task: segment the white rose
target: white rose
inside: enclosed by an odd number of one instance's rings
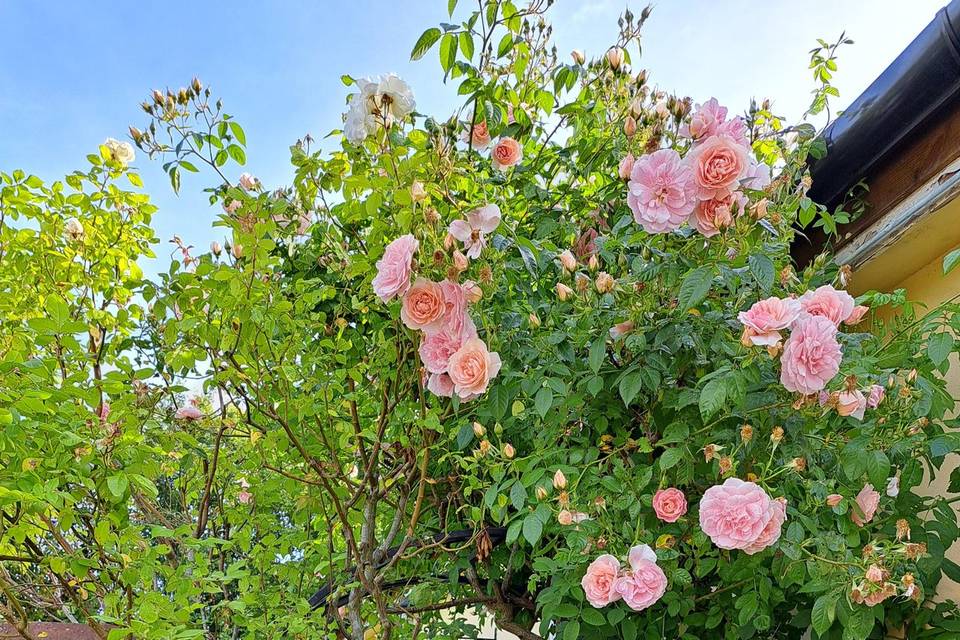
[[[76,241],[82,238],[84,234],[84,229],[78,218],[70,217],[65,224],[65,235],[69,241]]]
[[[133,162],[135,158],[135,151],[131,144],[111,138],[107,138],[104,144],[109,150],[113,159],[124,165],[127,165]]]
[[[381,77],[377,90],[378,101],[381,106],[385,103],[384,96],[389,104],[389,114],[398,119],[403,119],[415,110],[416,105],[412,90],[408,84],[398,76],[391,73]]]

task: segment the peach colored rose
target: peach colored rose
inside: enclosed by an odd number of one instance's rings
[[[850,509],[850,516],[852,521],[856,524],[861,527],[872,520],[879,505],[880,494],[874,490],[873,485],[868,483],[861,490],[855,498],[856,507]]]
[[[564,250],[559,256],[559,259],[563,268],[571,273],[577,269],[577,261],[572,252],[568,250]]]
[[[696,188],[697,196],[700,200],[726,197],[734,191],[740,179],[745,177],[749,164],[749,156],[746,148],[736,143],[730,136],[720,134],[709,137],[700,145],[696,147],[687,155],[686,160],[693,169],[693,181]]]
[[[427,279],[419,278],[404,295],[402,300],[401,319],[408,328],[425,331],[431,333],[439,331],[445,323],[447,310],[443,286]]]
[[[839,494],[831,494],[826,497],[826,504],[831,508],[836,506],[843,500],[843,496]]]
[[[498,170],[504,170],[520,163],[523,157],[522,147],[518,141],[510,137],[505,136],[498,140],[493,149],[491,158],[493,167]]]
[[[472,129],[471,148],[478,151],[485,149],[489,146],[491,139],[488,129],[488,125],[484,120],[473,125]],[[471,137],[471,128],[468,123],[467,129],[464,135],[465,139]]]
[[[786,501],[783,497],[773,500],[773,515],[760,535],[749,545],[742,550],[749,555],[755,554],[771,546],[778,541],[781,534],[782,526],[786,519]]]
[[[385,304],[397,296],[403,295],[410,287],[411,264],[413,256],[420,244],[413,235],[407,234],[394,240],[386,247],[382,258],[376,263],[377,274],[371,283],[375,293]]]
[[[629,559],[631,570],[617,579],[615,587],[617,592],[628,606],[635,611],[641,611],[655,604],[665,593],[667,585],[667,579],[663,571],[656,563],[656,554],[648,545],[642,544],[634,547],[630,550]]]
[[[838,373],[841,360],[841,350],[836,338],[836,327],[828,318],[820,316],[802,316],[793,325],[789,339],[786,341],[781,359],[781,382],[788,391],[810,394],[820,391]]]
[[[754,303],[748,311],[739,313],[738,318],[743,325],[750,330],[747,340],[754,345],[774,346],[780,343],[781,337],[780,331],[785,329],[795,322],[801,311],[799,301],[789,298],[783,299],[775,297],[770,297]]]
[[[621,161],[618,168],[618,175],[623,180],[629,180],[631,175],[632,169],[635,162],[635,158],[632,153],[628,153]]]
[[[752,482],[745,482],[737,478],[727,478],[723,484],[710,487],[704,494],[701,500],[699,510],[699,520],[701,528],[719,548],[729,550],[751,548],[761,537],[771,520],[777,516],[779,507],[759,486]]]
[[[659,520],[669,523],[674,523],[687,512],[687,502],[684,493],[680,490],[673,487],[659,490],[653,495],[652,506]]]
[[[497,376],[501,367],[501,360],[497,352],[489,352],[484,342],[476,337],[465,341],[459,350],[449,358],[448,374],[454,385],[454,391],[460,398],[465,400],[474,398],[485,392],[490,380]]]
[[[603,554],[595,559],[588,567],[586,573],[582,579],[581,584],[588,602],[595,608],[602,608],[620,599],[621,595],[616,589],[616,583],[620,573],[620,563],[617,558],[609,554]]]
[[[445,307],[443,329],[455,335],[461,334],[468,318],[466,309],[468,303],[464,285],[445,279],[440,283]]]
[[[733,222],[732,208],[734,201],[734,194],[730,193],[721,198],[715,198],[699,201],[689,219],[689,224],[705,237],[709,238],[715,236],[722,230],[730,226]]]
[[[863,305],[859,305],[854,307],[854,308],[848,317],[844,321],[845,325],[852,326],[859,324],[864,318],[870,307]]]
[[[801,296],[800,303],[804,311],[810,315],[826,317],[836,326],[847,319],[854,310],[855,301],[847,292],[836,289],[829,285],[824,285],[813,291],[808,291]]]
[[[843,391],[837,394],[837,413],[842,416],[849,416],[862,421],[867,405],[867,400],[861,391],[857,390],[851,391]]]

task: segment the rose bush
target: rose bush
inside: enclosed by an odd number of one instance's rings
[[[465,99],[457,113],[442,122],[417,113],[413,89],[395,75],[343,81],[352,88],[333,150],[317,150],[309,136],[292,146],[293,185],[276,188],[237,168],[246,162],[246,132],[198,80],[178,91],[155,91],[143,105],[149,124],[129,131],[141,154],[160,160],[178,191],[184,176],[204,170],[223,239],[203,253],[177,239],[169,269],[148,281],[136,265],[156,244],[132,146],[110,139],[81,171],[48,185],[23,171],[0,173],[0,354],[0,594],[0,615],[26,638],[28,618],[79,619],[104,638],[475,638],[469,608],[522,638],[867,638],[898,629],[912,638],[954,638],[960,625],[955,604],[932,599],[943,575],[960,580],[960,568],[943,555],[960,535],[951,498],[917,491],[958,446],[945,379],[960,322],[952,303],[919,315],[899,291],[852,298],[844,289],[852,274],[823,255],[799,273],[791,266],[789,244],[808,225],[833,231],[850,216],[810,202],[807,160],[824,152],[812,124],[784,125],[765,102],[734,116],[714,98],[699,103],[655,90],[629,54],[649,13],[622,16],[617,42],[594,60],[575,50],[570,64],[556,58],[542,0],[520,9],[508,0],[485,0],[460,22],[426,30],[413,46],[414,59],[437,47],[443,74]],[[818,81],[809,115],[820,113],[831,95],[837,45],[821,44],[810,60]]]

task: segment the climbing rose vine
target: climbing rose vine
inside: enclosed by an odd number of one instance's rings
[[[953,303],[920,312],[900,291],[852,293],[856,275],[824,253],[803,266],[793,263],[789,249],[814,225],[833,235],[851,214],[811,202],[808,164],[826,151],[815,126],[832,96],[838,44],[823,43],[810,54],[816,85],[806,120],[788,126],[768,101],[736,106],[664,93],[641,67],[637,44],[650,12],[623,15],[609,50],[560,58],[552,43],[546,1],[481,0],[477,9],[450,3],[450,21],[426,30],[413,45],[414,60],[434,51],[458,108],[440,119],[418,112],[413,87],[396,75],[344,79],[344,113],[320,149],[310,135],[290,146],[293,179],[289,185],[264,184],[246,165],[248,133],[199,79],[178,90],[153,91],[142,105],[147,124],[129,128],[131,142],[106,139],[83,169],[51,183],[20,170],[0,172],[0,613],[14,633],[30,638],[29,620],[77,621],[109,640],[191,638],[476,638],[484,621],[522,638],[836,639],[956,637],[960,621],[955,604],[934,598],[944,576],[960,581],[960,568],[944,554],[960,535],[951,498],[924,490],[959,446],[945,380],[960,323]],[[176,235],[162,253],[150,224],[157,211],[144,192],[136,162],[158,161],[176,190],[206,188],[218,237],[205,252]],[[146,278],[140,266],[160,253],[158,276]],[[960,490],[960,474],[950,473],[949,490]]]

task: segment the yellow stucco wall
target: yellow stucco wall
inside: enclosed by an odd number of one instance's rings
[[[908,299],[924,304],[930,310],[942,302],[960,294],[960,267],[945,276],[942,271],[942,262],[945,254],[960,244],[960,200],[955,200],[918,223],[886,251],[866,263],[855,272],[851,292],[857,294],[870,290],[890,291],[904,287]],[[960,464],[960,456],[952,455],[946,460],[936,481],[924,485],[923,492],[927,495],[949,495],[946,490],[950,471]],[[948,390],[955,399],[960,398],[960,363],[955,355],[950,357],[952,365],[948,377]],[[938,589],[938,597],[960,601],[960,585],[944,577]],[[960,563],[960,541],[946,553],[953,560]],[[918,308],[918,315],[924,311]]]

